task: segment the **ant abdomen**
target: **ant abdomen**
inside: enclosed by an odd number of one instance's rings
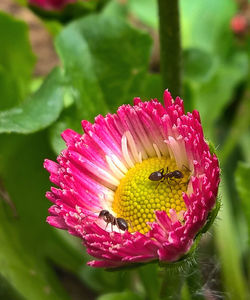
[[[128,225],[125,219],[121,218],[117,218],[112,215],[108,210],[101,210],[98,217],[106,222],[106,226],[105,229],[107,228],[108,224],[111,224],[112,231],[113,229],[113,225],[115,225],[119,228],[118,229],[123,231],[128,230]]]
[[[160,181],[164,176],[164,169],[160,169],[159,171],[154,172],[150,174],[149,179],[152,181]]]
[[[116,224],[119,229],[123,231],[128,230],[128,225],[125,219],[121,218],[116,218],[117,224]]]

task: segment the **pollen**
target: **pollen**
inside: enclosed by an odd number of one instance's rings
[[[167,157],[153,157],[136,164],[135,166],[131,168],[121,180],[119,185],[116,190],[112,207],[117,217],[124,218],[128,224],[130,232],[138,231],[144,234],[148,232],[151,229],[147,223],[155,221],[155,211],[158,210],[165,211],[169,214],[169,209],[174,209],[178,213],[187,210],[182,196],[182,192],[186,192],[188,183],[190,176],[190,171],[184,167],[180,170],[177,166],[175,160]],[[164,174],[178,170],[183,174],[183,178],[168,178],[157,181],[150,180],[149,177],[152,173],[160,170],[164,168]]]

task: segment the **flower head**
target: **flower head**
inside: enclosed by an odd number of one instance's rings
[[[243,35],[247,33],[249,28],[249,24],[248,20],[247,15],[241,14],[236,14],[231,20],[231,28],[234,33],[239,35]]]
[[[67,4],[76,2],[78,0],[29,0],[29,4],[36,6],[45,10],[51,11],[62,10]]]
[[[199,232],[203,232],[216,202],[220,171],[216,155],[210,153],[208,145],[205,141],[198,111],[184,115],[183,101],[178,97],[174,101],[167,89],[164,94],[164,106],[155,99],[148,102],[142,102],[139,97],[134,99],[134,106],[124,105],[119,108],[116,114],[109,114],[104,117],[100,115],[95,118],[94,124],[82,120],[83,136],[67,128],[61,135],[68,146],[57,158],[58,163],[46,159],[44,165],[50,173],[50,180],[60,188],[52,188],[45,196],[55,204],[49,209],[50,215],[47,220],[50,225],[66,230],[82,239],[88,253],[97,259],[88,263],[95,267],[118,267],[136,262],[146,262],[154,260],[172,262],[180,259],[190,250]]]

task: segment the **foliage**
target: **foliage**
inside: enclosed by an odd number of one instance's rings
[[[2,110],[7,109],[22,103],[29,90],[29,81],[30,81],[35,61],[35,57],[31,49],[28,38],[28,28],[26,24],[11,17],[1,12],[0,17],[0,42],[1,46],[0,51],[0,82],[1,98],[0,109]]]

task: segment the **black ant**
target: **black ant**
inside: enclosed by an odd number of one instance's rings
[[[168,172],[168,167],[165,174],[164,173],[164,168],[163,168],[158,171],[154,172],[149,175],[149,180],[154,181],[158,181],[159,183],[159,184],[167,179],[182,179],[184,176],[182,172],[178,170],[175,170],[171,172]],[[157,186],[158,188],[158,185]]]
[[[107,227],[110,222],[112,230],[113,232],[113,225],[115,225],[119,228],[118,229],[123,231],[128,230],[128,225],[125,219],[121,218],[117,218],[112,215],[108,210],[101,210],[98,216],[98,218],[102,219],[107,223],[105,229],[105,231]]]

